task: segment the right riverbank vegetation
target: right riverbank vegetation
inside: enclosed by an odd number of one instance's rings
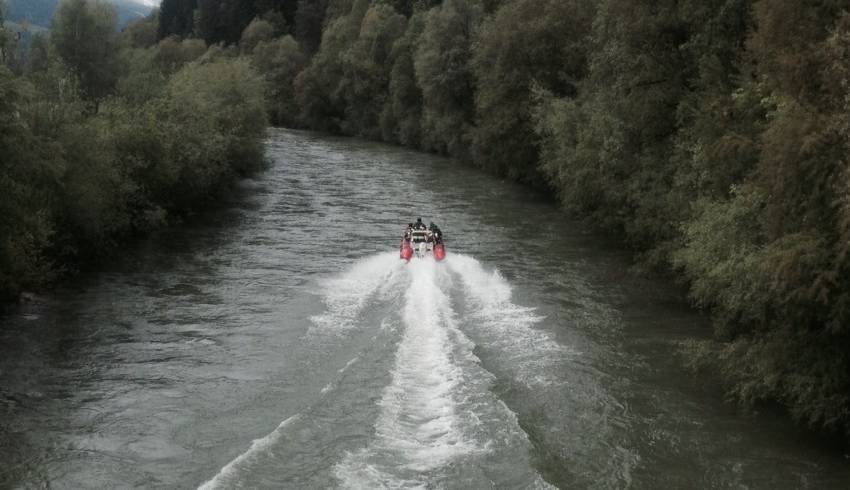
[[[688,288],[695,304],[712,312],[717,340],[687,345],[689,363],[721,373],[731,398],[747,405],[779,401],[796,420],[813,428],[850,436],[850,175],[847,168],[850,131],[850,0],[305,0],[277,1],[164,0],[158,13],[129,25],[121,35],[108,28],[108,8],[94,0],[63,0],[49,36],[36,36],[27,55],[7,57],[0,71],[0,237],[0,274],[5,294],[41,283],[65,256],[106,249],[118,237],[160,225],[172,213],[193,205],[224,180],[257,167],[263,104],[272,123],[365,137],[447,155],[497,175],[547,189],[559,197],[566,211],[623,236],[647,269],[674,273]],[[83,36],[69,28],[69,9],[83,9],[90,29]]]

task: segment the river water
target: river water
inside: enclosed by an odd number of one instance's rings
[[[242,184],[217,212],[205,214],[126,251],[125,258],[3,317],[0,341],[0,488],[564,488],[635,489],[692,488],[845,489],[850,481],[849,459],[769,410],[753,414],[723,402],[721,389],[708,378],[683,371],[679,343],[708,336],[707,320],[688,309],[677,287],[629,273],[629,253],[564,217],[554,204],[529,189],[488,177],[444,159],[384,145],[293,131],[271,130],[267,146],[270,169]],[[448,260],[400,262],[396,246],[404,224],[418,216],[437,222],[446,234]]]

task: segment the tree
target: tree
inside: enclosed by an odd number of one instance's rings
[[[271,23],[263,19],[255,18],[243,31],[239,45],[243,52],[250,53],[259,43],[269,41],[274,37],[274,28]]]
[[[8,40],[5,25],[5,8],[6,10],[5,0],[0,0],[0,65],[4,65],[6,61],[6,51],[8,44]]]
[[[118,39],[116,29],[116,12],[112,6],[100,0],[66,0],[60,3],[53,20],[51,40],[57,53],[65,64],[79,80],[81,94],[85,99],[96,102],[112,92],[119,75]]]
[[[299,74],[295,81],[296,95],[300,109],[300,120],[308,127],[334,132],[342,132],[345,125],[346,105],[343,89],[347,82],[344,67],[344,54],[358,38],[362,21],[369,7],[369,0],[353,0],[347,12],[332,19],[324,30],[320,48],[307,68]],[[337,4],[338,9],[344,7]]]
[[[317,52],[321,43],[323,27],[327,8],[328,0],[299,0],[297,10],[295,21],[295,38],[299,43],[307,54],[311,56]]]
[[[473,159],[476,164],[495,173],[516,179],[541,184],[541,178],[536,168],[539,159],[531,117],[532,89],[544,90],[562,97],[576,97],[578,89],[577,83],[585,77],[587,69],[587,37],[593,13],[587,1],[579,0],[519,0],[505,3],[482,27],[476,43],[471,63],[476,77],[476,101],[477,124],[473,132]]]
[[[123,35],[128,41],[133,48],[147,48],[156,44],[159,38],[157,33],[158,29],[158,14],[155,10],[152,14],[147,17],[130,22],[123,31]]]
[[[0,0],[0,66],[11,64],[16,43],[15,44],[16,33],[6,27],[5,22],[6,8],[7,8],[5,0]]]
[[[278,30],[287,25],[295,22],[297,5],[297,0],[198,0],[198,11],[197,22],[195,27],[198,34],[205,40],[208,45],[222,43],[229,45],[238,43],[245,28],[257,17],[262,17],[274,25]],[[282,19],[276,17],[276,13],[282,14]],[[284,31],[277,34],[285,34]]]
[[[266,78],[267,102],[268,110],[272,123],[280,125],[295,126],[298,122],[298,108],[296,104],[294,82],[296,77],[308,63],[308,58],[301,50],[297,42],[290,35],[279,39],[261,42],[255,47],[252,57],[252,65]]]
[[[579,85],[579,96],[574,103],[559,101],[549,110],[543,109],[543,125],[538,127],[543,136],[544,157],[541,167],[570,209],[591,216],[594,221],[612,229],[625,231],[630,244],[639,250],[649,250],[655,244],[671,240],[677,233],[677,216],[681,208],[674,206],[666,199],[675,179],[676,170],[670,161],[676,130],[676,109],[683,95],[692,66],[679,48],[688,41],[688,31],[678,15],[677,2],[672,0],[661,2],[621,0],[607,0],[598,4],[591,39],[588,77]],[[662,259],[653,265],[664,264]]]
[[[382,112],[381,119],[382,138],[386,141],[396,142],[411,147],[419,147],[421,138],[422,100],[422,92],[417,84],[414,63],[414,57],[419,39],[424,29],[425,13],[416,13],[410,18],[404,35],[394,43],[390,57],[392,66],[390,74],[389,95]]]
[[[31,93],[31,87],[19,80],[4,66],[0,65],[0,153],[3,157],[0,161],[0,301],[13,300],[22,289],[37,286],[49,278],[52,264],[44,255],[43,250],[51,244],[55,230],[50,198],[56,191],[56,184],[63,172],[63,162],[56,158],[57,148],[49,141],[40,141],[25,118],[24,110]]]
[[[160,40],[173,35],[184,37],[191,35],[194,30],[194,13],[198,6],[198,0],[162,0],[159,12],[159,21],[157,35]]]
[[[252,1],[228,0],[199,0],[199,6],[196,30],[209,46],[218,43],[231,44],[236,44],[239,40],[243,31],[258,14]]]
[[[392,47],[396,40],[404,34],[407,20],[388,5],[378,4],[369,8],[363,16],[356,39],[342,55],[342,64],[343,76],[340,81],[339,89],[345,103],[345,120],[343,126],[344,132],[376,139],[381,137],[380,118],[387,96],[391,67],[390,58]]]
[[[206,47],[202,40],[194,39],[189,39],[181,40],[176,37],[170,37],[161,41],[153,50],[153,62],[157,68],[165,74],[172,74],[178,71],[187,64],[198,59],[207,52]]]
[[[469,134],[474,118],[474,79],[470,65],[472,54],[471,46],[477,29],[483,19],[483,6],[476,0],[446,0],[442,5],[429,11],[414,61],[417,81],[423,91],[422,145],[427,149],[463,158],[468,157]]]

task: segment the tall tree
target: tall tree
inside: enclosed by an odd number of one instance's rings
[[[299,0],[297,10],[295,22],[295,37],[303,49],[307,54],[312,55],[318,50],[321,43],[322,35],[326,12],[328,4],[328,0]]]
[[[256,17],[276,13],[283,17],[283,22],[273,22],[277,24],[295,23],[298,0],[198,0],[198,13],[196,30],[203,39],[209,44],[223,43],[228,44],[234,44],[239,41],[244,30]]]
[[[506,3],[483,25],[475,45],[472,65],[476,78],[476,101],[477,124],[473,134],[474,163],[495,173],[530,182],[540,183],[541,179],[536,168],[539,158],[531,119],[532,91],[535,87],[560,96],[576,97],[579,83],[587,72],[587,41],[593,13],[590,3],[584,0],[517,0]]]
[[[201,37],[205,40],[208,45],[219,43],[234,44],[238,42],[243,31],[256,16],[257,12],[253,1],[227,0],[199,0],[199,12],[196,29]]]
[[[88,100],[95,101],[102,99],[112,91],[117,81],[119,74],[118,37],[116,29],[116,12],[113,6],[101,0],[62,0],[53,19],[51,40],[57,52],[65,64],[79,78],[81,95]]]
[[[429,11],[415,58],[415,66],[417,81],[423,92],[423,145],[428,149],[463,158],[468,157],[469,134],[474,118],[474,77],[471,71],[472,44],[475,34],[483,19],[484,11],[479,0],[446,0],[443,4]]]
[[[656,243],[668,240],[677,233],[676,221],[665,218],[671,210],[666,199],[672,186],[676,170],[669,161],[676,132],[676,111],[684,92],[691,67],[680,48],[688,39],[688,31],[678,15],[677,1],[607,0],[598,4],[591,37],[588,78],[581,84],[579,97],[575,102],[559,100],[554,111],[545,116],[549,129],[544,129],[544,156],[542,168],[560,191],[566,205],[573,210],[592,215],[596,222],[617,230],[624,230],[635,248],[646,250]]]
[[[378,4],[370,7],[363,17],[356,40],[342,55],[344,75],[339,88],[346,104],[344,130],[347,134],[355,134],[376,139],[381,137],[380,118],[387,95],[391,68],[390,57],[394,42],[405,33],[406,19],[388,5]]]
[[[198,6],[198,0],[162,0],[159,12],[158,38],[163,39],[168,36],[175,35],[183,37],[191,35],[194,29],[194,13]]]
[[[5,13],[6,7],[5,0],[0,0],[0,65],[4,65],[6,63],[7,53],[7,48],[9,43],[5,26]]]
[[[414,57],[420,37],[424,29],[425,13],[417,12],[409,19],[407,28],[403,36],[394,43],[390,58],[392,67],[390,72],[389,95],[381,116],[382,138],[386,141],[390,141],[413,147],[420,147],[422,110],[423,101],[421,88],[417,85],[414,63]]]
[[[254,48],[252,55],[252,65],[265,76],[267,93],[268,109],[272,123],[293,126],[297,124],[298,109],[295,102],[294,81],[299,72],[306,66],[308,59],[291,35],[277,39],[261,42]]]
[[[51,243],[54,230],[53,216],[50,211],[51,197],[55,195],[57,182],[61,177],[64,167],[59,149],[52,142],[40,140],[33,132],[31,122],[26,119],[25,112],[32,88],[16,77],[4,66],[0,65],[0,157],[0,302],[14,299],[21,289],[35,286],[47,277],[47,271],[51,265],[42,252]]]
[[[348,83],[345,66],[346,62],[345,55],[358,38],[363,20],[370,5],[369,0],[354,0],[348,3],[348,9],[333,18],[328,19],[328,25],[324,30],[320,48],[309,65],[295,80],[296,94],[301,111],[301,119],[307,126],[334,132],[341,132],[346,125],[346,110],[345,88]],[[344,3],[340,0],[335,8],[344,9]]]

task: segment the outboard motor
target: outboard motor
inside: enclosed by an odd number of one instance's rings
[[[433,252],[434,257],[436,261],[441,261],[445,259],[446,255],[444,244],[441,242],[434,245]]]
[[[402,240],[400,248],[400,258],[408,262],[412,257],[414,252],[409,241],[407,240]]]

